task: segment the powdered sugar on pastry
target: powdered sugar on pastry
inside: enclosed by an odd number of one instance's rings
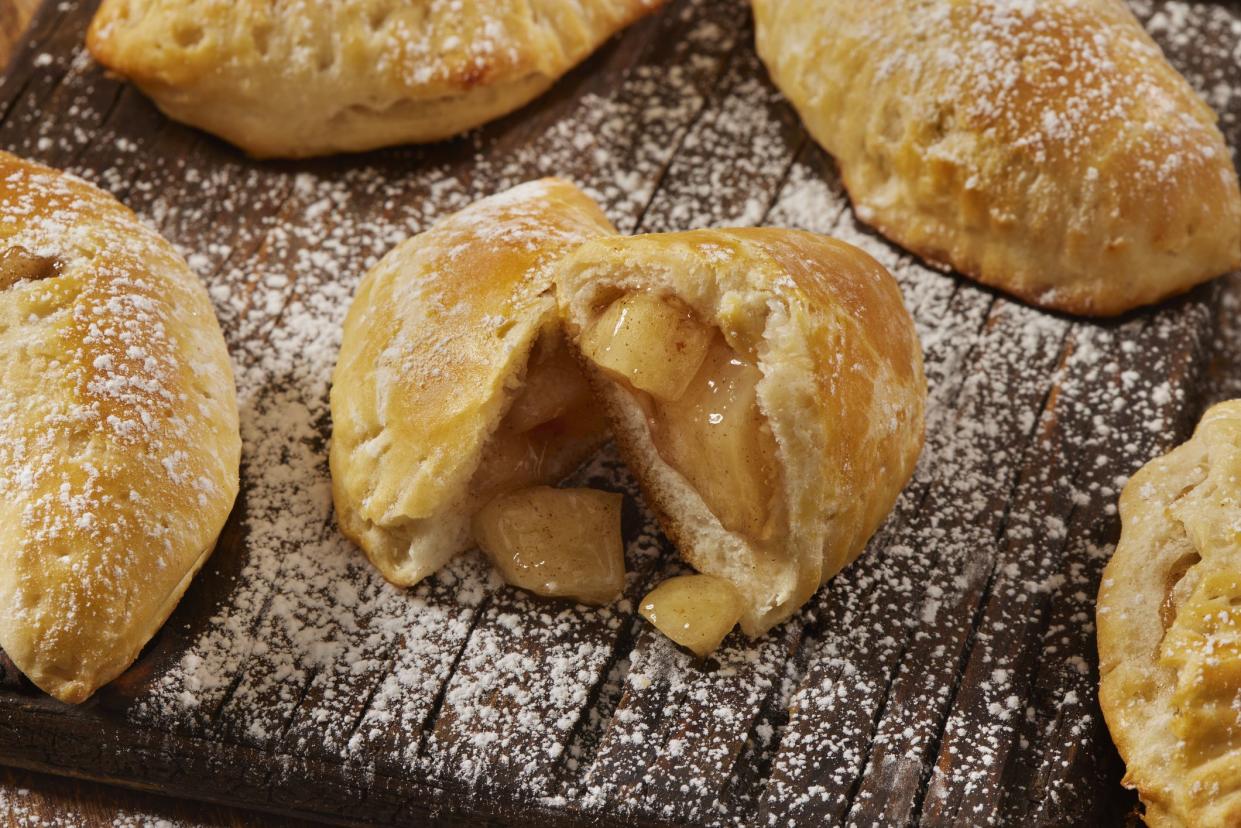
[[[125,668],[164,619],[211,548],[236,495],[238,442],[232,378],[220,335],[205,294],[167,242],[142,225],[123,206],[81,181],[0,153],[0,342],[7,357],[0,373],[0,529],[4,538],[0,590],[4,596],[0,640],[11,658],[31,679],[62,699],[80,701]]]
[[[1111,315],[1173,295],[1241,264],[1241,192],[1214,114],[1167,61],[1124,4],[1115,0],[986,0],[982,2],[887,2],[873,7],[825,0],[806,3],[760,0],[756,4],[758,50],[817,140],[837,158],[859,217],[916,254],[1039,305],[1076,313]]]
[[[328,4],[298,0],[273,4],[257,0],[105,0],[87,36],[90,50],[102,63],[132,79],[171,116],[219,135],[258,156],[304,156],[444,139],[512,111],[538,95],[620,29],[657,7],[662,0],[589,0],[566,4],[559,0],[467,2],[460,0],[340,0]]]

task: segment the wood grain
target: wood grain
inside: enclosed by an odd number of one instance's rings
[[[108,188],[182,248],[211,290],[239,374],[246,422],[288,421],[288,435],[250,428],[241,500],[212,560],[132,671],[80,709],[47,700],[0,659],[0,762],[302,817],[350,823],[693,825],[755,824],[1119,824],[1134,807],[1094,701],[1093,592],[1118,530],[1114,507],[1119,484],[1145,460],[1183,439],[1228,364],[1216,346],[1229,343],[1230,281],[1112,323],[1093,323],[1044,313],[925,266],[856,222],[831,161],[806,135],[754,56],[748,12],[741,1],[681,0],[617,38],[535,104],[463,141],[303,163],[258,164],[204,135],[165,120],[135,89],[74,57],[93,4],[44,5],[0,88],[0,146],[75,172]],[[395,241],[476,197],[549,172],[571,177],[598,197],[625,232],[736,224],[792,225],[839,236],[872,252],[899,279],[923,338],[930,389],[927,450],[913,481],[867,552],[789,622],[754,643],[733,635],[711,661],[695,663],[629,611],[645,590],[681,567],[609,449],[581,473],[581,480],[626,492],[627,602],[602,610],[553,605],[490,583],[479,559],[465,555],[443,575],[406,592],[387,588],[337,533],[326,508],[305,504],[325,482],[326,376],[332,347],[284,355],[297,325],[333,329],[361,271]],[[1134,5],[1190,80],[1207,90],[1228,72],[1241,8],[1202,3],[1185,16],[1161,15],[1163,2]],[[271,467],[290,469],[288,515],[272,516]],[[1232,147],[1241,146],[1241,96],[1231,96],[1222,122]],[[186,655],[213,664],[210,683],[186,683]],[[306,650],[349,653],[345,664]]]
[[[81,780],[0,767],[0,824],[52,828],[76,826],[194,826],[198,828],[259,828],[276,825],[294,828],[313,823],[167,797],[149,792],[131,791]]]

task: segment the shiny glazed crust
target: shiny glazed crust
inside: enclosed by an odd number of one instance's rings
[[[1241,695],[1241,440],[1241,401],[1229,401],[1208,409],[1191,440],[1143,467],[1126,486],[1119,500],[1123,535],[1104,573],[1097,606],[1101,706],[1114,740],[1127,766],[1125,784],[1137,789],[1146,807],[1146,823],[1155,826],[1234,826],[1241,822],[1241,714],[1236,701]]]
[[[550,269],[566,252],[586,240],[616,232],[596,205],[570,182],[544,178],[479,201],[394,248],[363,278],[347,316],[330,399],[333,427],[330,457],[334,499],[342,531],[358,544],[387,579],[398,585],[414,585],[470,545],[467,489],[488,437],[494,432],[523,376],[530,353],[541,333],[560,330]]]
[[[533,99],[620,29],[657,7],[662,0],[337,0],[327,3],[256,0],[104,0],[88,32],[88,48],[102,64],[132,79],[169,116],[218,135],[256,156],[298,157],[441,140],[511,112]]]
[[[229,357],[206,292],[173,248],[109,195],[75,178],[0,152],[0,353],[0,531],[0,647],[36,685],[65,702],[80,702],[125,670],[167,617],[210,552],[238,493],[240,444],[236,399]]]
[[[1033,303],[1078,314],[1111,315],[1167,297],[1241,265],[1241,200],[1236,173],[1212,112],[1172,67],[1121,0],[1044,0],[1028,3],[962,0],[754,0],[757,47],[777,84],[800,112],[813,136],[836,158],[859,217],[917,254]]]
[[[895,280],[867,254],[843,242],[805,232],[779,229],[733,229],[599,239],[585,245],[563,261],[556,279],[569,336],[576,336],[612,297],[637,290],[681,299],[705,322],[718,326],[735,349],[755,351],[763,377],[758,386],[759,401],[776,438],[789,517],[783,531],[784,558],[763,554],[743,537],[725,530],[685,479],[661,459],[654,446],[645,414],[630,393],[595,370],[595,384],[606,404],[622,451],[682,555],[699,571],[730,580],[747,599],[747,611],[741,622],[746,634],[757,636],[793,613],[827,580],[856,558],[889,511],[911,475],[923,443],[925,391],[920,345]]]

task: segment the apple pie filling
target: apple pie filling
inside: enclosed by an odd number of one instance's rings
[[[780,516],[779,477],[775,440],[759,402],[756,387],[763,376],[754,359],[731,346],[719,329],[702,323],[682,301],[634,292],[620,297],[606,307],[579,340],[584,355],[631,390],[646,412],[652,439],[661,458],[687,480],[724,528],[760,543],[773,537]]]
[[[522,489],[494,497],[473,517],[474,538],[508,583],[546,597],[571,598],[586,604],[607,604],[618,596],[624,587],[624,558],[620,524],[622,495],[589,489],[557,488],[542,486]]]
[[[652,440],[661,458],[689,483],[724,528],[764,547],[773,539],[782,516],[776,444],[756,391],[762,375],[753,357],[732,346],[719,328],[702,323],[681,300],[634,292],[613,300],[580,336],[581,353],[632,393],[646,414]],[[620,496],[591,490],[549,488],[584,460],[605,428],[587,383],[560,336],[544,336],[533,351],[525,380],[488,446],[470,488],[477,508],[472,524],[474,538],[508,582],[544,596],[571,598],[587,603],[605,603],[619,595],[624,583],[623,546],[620,533]],[[666,581],[643,600],[643,613],[670,638],[702,656],[713,650],[741,617],[744,602],[731,583],[711,576],[698,575]]]
[[[37,255],[19,244],[0,251],[0,290],[5,290],[23,281],[35,281],[57,276],[60,272],[60,261],[52,257]]]
[[[620,495],[585,489],[557,489],[549,487],[583,463],[605,434],[605,422],[583,375],[559,334],[544,336],[533,349],[523,385],[517,390],[507,413],[491,438],[470,486],[476,510],[472,522],[473,537],[508,583],[548,597],[574,598],[584,603],[604,604],[618,596],[624,584],[624,561],[620,525]]]
[[[588,385],[560,334],[544,336],[533,349],[523,385],[518,389],[508,411],[490,440],[471,483],[471,495],[479,506],[498,494],[526,487],[555,483],[579,466],[602,440],[606,425],[598,406],[593,403]]]
[[[690,650],[701,658],[713,652],[743,616],[744,604],[741,594],[728,581],[705,574],[694,574],[674,577],[663,582],[648,594],[641,603],[641,614],[667,637]]]

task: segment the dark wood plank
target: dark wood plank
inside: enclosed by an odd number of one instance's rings
[[[736,637],[713,659],[707,671],[644,627],[633,651],[626,687],[583,783],[593,796],[650,819],[692,821],[719,816],[738,755],[791,649],[784,636],[798,634],[795,627],[753,646]],[[688,226],[746,225],[761,222],[805,138],[793,114],[765,80],[749,42],[752,32],[745,31],[745,46],[736,51],[711,105],[689,132],[638,229],[643,232],[662,232]],[[678,570],[679,564],[671,561],[657,575],[655,582]],[[659,675],[647,675],[644,665],[660,664]]]
[[[294,828],[312,825],[304,820],[285,819],[213,805],[169,798],[148,792],[139,793],[77,779],[57,777],[9,768],[0,768],[0,823],[15,826],[38,826],[42,828],[70,828],[74,826],[107,825],[117,828],[145,828],[149,826],[193,826],[197,828],[259,828],[279,825]]]
[[[1134,798],[1115,787],[1122,769],[1102,723],[1095,696],[1098,678],[1095,663],[1094,600],[1103,566],[1113,549],[1119,529],[1114,501],[1125,479],[1143,463],[1189,435],[1199,409],[1197,394],[1213,333],[1207,322],[1218,286],[1198,290],[1198,299],[1175,304],[1152,317],[1127,323],[1133,341],[1118,329],[1084,329],[1067,365],[1054,408],[1049,407],[1047,422],[1053,442],[1063,433],[1082,449],[1075,454],[1070,492],[1075,507],[1059,539],[1062,551],[1029,575],[1043,588],[1034,590],[1034,604],[1024,619],[1032,623],[1028,640],[1015,648],[1001,638],[989,643],[997,663],[1011,657],[1018,671],[1026,672],[1033,684],[1023,697],[1020,735],[1014,734],[1006,774],[1026,778],[1027,797],[1008,797],[1004,809],[1043,825],[1074,817],[1102,822],[1118,819],[1134,805]],[[1150,385],[1136,376],[1136,362],[1153,358],[1169,381]],[[1113,798],[1090,797],[1089,792],[1103,786],[1117,793]],[[1142,429],[1119,428],[1117,424],[1137,419]],[[1013,563],[1031,569],[1029,558]],[[1099,366],[1097,353],[1110,355]],[[965,762],[977,765],[974,756],[966,755]],[[1187,319],[1197,333],[1185,331]]]

